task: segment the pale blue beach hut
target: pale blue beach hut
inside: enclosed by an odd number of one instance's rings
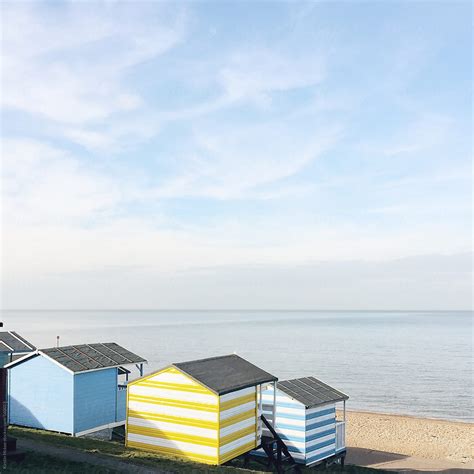
[[[262,392],[262,403],[263,415],[273,426],[286,445],[293,458],[296,462],[307,466],[317,464],[322,462],[337,461],[343,464],[346,452],[345,439],[345,406],[348,396],[313,377],[305,377],[286,381],[278,382],[276,393],[271,385]],[[336,407],[337,403],[341,403],[341,421],[336,418]],[[274,421],[272,414],[275,405],[276,416]],[[263,436],[269,435],[268,430],[264,429]],[[255,454],[263,454],[262,450]]]
[[[126,384],[119,384],[119,374],[125,372],[124,366],[135,366],[142,376],[145,359],[114,343],[99,343],[59,347],[37,350],[6,365],[8,372],[8,418],[10,424],[61,432],[77,436],[125,424],[126,400]]]
[[[36,348],[29,342],[17,333],[13,331],[2,331],[0,334],[0,367],[2,367],[16,359],[21,357],[36,350]]]

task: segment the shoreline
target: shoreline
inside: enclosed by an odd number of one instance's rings
[[[456,419],[441,418],[433,417],[422,415],[406,414],[402,413],[377,411],[373,410],[353,409],[346,409],[346,414],[353,413],[365,414],[370,415],[376,415],[397,417],[406,418],[410,418],[422,420],[426,420],[440,422],[452,423],[470,425],[474,426],[474,418],[472,421],[468,421]],[[337,409],[336,411],[342,414],[342,410]]]

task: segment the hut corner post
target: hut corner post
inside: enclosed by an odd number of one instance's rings
[[[273,406],[272,421],[272,425],[274,429],[276,426],[276,407],[277,387],[277,383],[275,380],[273,383]]]
[[[0,447],[3,464],[3,469],[6,469],[6,464],[8,445],[7,431],[8,423],[7,419],[8,407],[8,400],[7,377],[7,369],[3,368],[0,368],[0,400],[1,404],[0,425]]]
[[[343,403],[343,422],[346,423],[346,400],[344,400]]]

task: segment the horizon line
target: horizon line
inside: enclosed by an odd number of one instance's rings
[[[461,312],[472,312],[474,308],[464,309],[455,309],[451,308],[437,309],[385,309],[381,308],[375,309],[350,309],[346,308],[334,309],[307,309],[299,308],[295,309],[283,308],[267,308],[263,309],[251,308],[218,308],[214,309],[210,308],[198,308],[194,309],[176,308],[124,308],[120,309],[114,308],[87,308],[81,309],[75,308],[46,308],[42,309],[22,308],[0,308],[0,311],[21,312],[21,311],[40,312],[58,312],[62,311],[79,312],[90,312],[94,311],[111,312],[125,312],[129,311],[146,312],[218,312],[223,311],[230,312],[234,311],[239,312],[424,312],[444,312],[448,311]]]

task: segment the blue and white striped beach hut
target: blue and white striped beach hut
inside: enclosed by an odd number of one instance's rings
[[[262,402],[263,414],[273,425],[275,429],[285,443],[296,462],[307,465],[311,465],[330,459],[334,460],[339,459],[343,464],[346,450],[345,443],[345,404],[348,396],[313,377],[302,378],[278,382],[276,394],[271,386],[262,392]],[[336,406],[337,402],[342,402],[342,420],[338,421],[336,417]],[[274,425],[272,414],[274,405],[276,408],[276,416]],[[262,435],[269,435],[264,430]]]

